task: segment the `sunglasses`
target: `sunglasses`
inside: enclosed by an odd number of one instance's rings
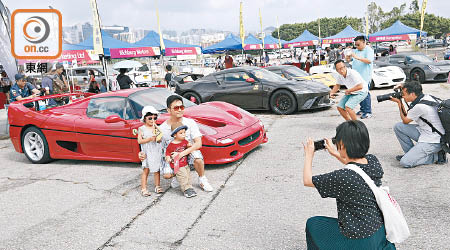
[[[159,115],[154,114],[152,115],[146,116],[146,118],[153,119],[153,120],[157,120],[158,116]]]
[[[179,105],[181,106],[175,106],[171,108],[175,111],[182,111],[186,108],[185,107],[184,105]]]

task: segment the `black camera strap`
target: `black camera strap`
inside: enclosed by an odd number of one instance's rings
[[[416,104],[423,104],[434,107],[438,108],[440,104],[440,102],[438,102],[443,100],[433,96],[430,96],[437,101],[435,102],[426,100],[422,100],[422,99],[424,96],[423,94],[417,98],[411,104],[411,105],[406,104],[408,107],[408,111],[413,108]],[[433,126],[431,122],[422,117],[419,117],[421,120],[431,127],[432,131],[432,132],[436,132],[438,134],[442,137],[445,136]]]

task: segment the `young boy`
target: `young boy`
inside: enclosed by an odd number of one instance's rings
[[[172,131],[171,136],[174,137],[173,141],[167,146],[166,151],[165,157],[167,162],[169,162],[180,185],[181,189],[184,193],[185,197],[189,198],[193,197],[197,195],[193,188],[191,183],[190,168],[188,164],[187,156],[182,157],[181,160],[178,156],[178,153],[183,152],[187,148],[191,146],[189,142],[185,139],[186,135],[187,126],[183,125],[183,124],[179,122],[171,125],[171,129]]]

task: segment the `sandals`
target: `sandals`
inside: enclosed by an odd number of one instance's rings
[[[160,194],[163,193],[163,188],[162,190],[161,186],[155,186],[155,192],[156,194]]]
[[[141,189],[141,194],[143,197],[147,197],[151,195],[151,193],[146,189]]]

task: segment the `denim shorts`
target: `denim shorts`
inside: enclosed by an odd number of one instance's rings
[[[349,107],[349,108],[353,109],[368,96],[368,92],[363,92],[365,93],[359,93],[348,95],[343,96],[339,103],[338,102],[338,107],[345,109],[345,107]]]

